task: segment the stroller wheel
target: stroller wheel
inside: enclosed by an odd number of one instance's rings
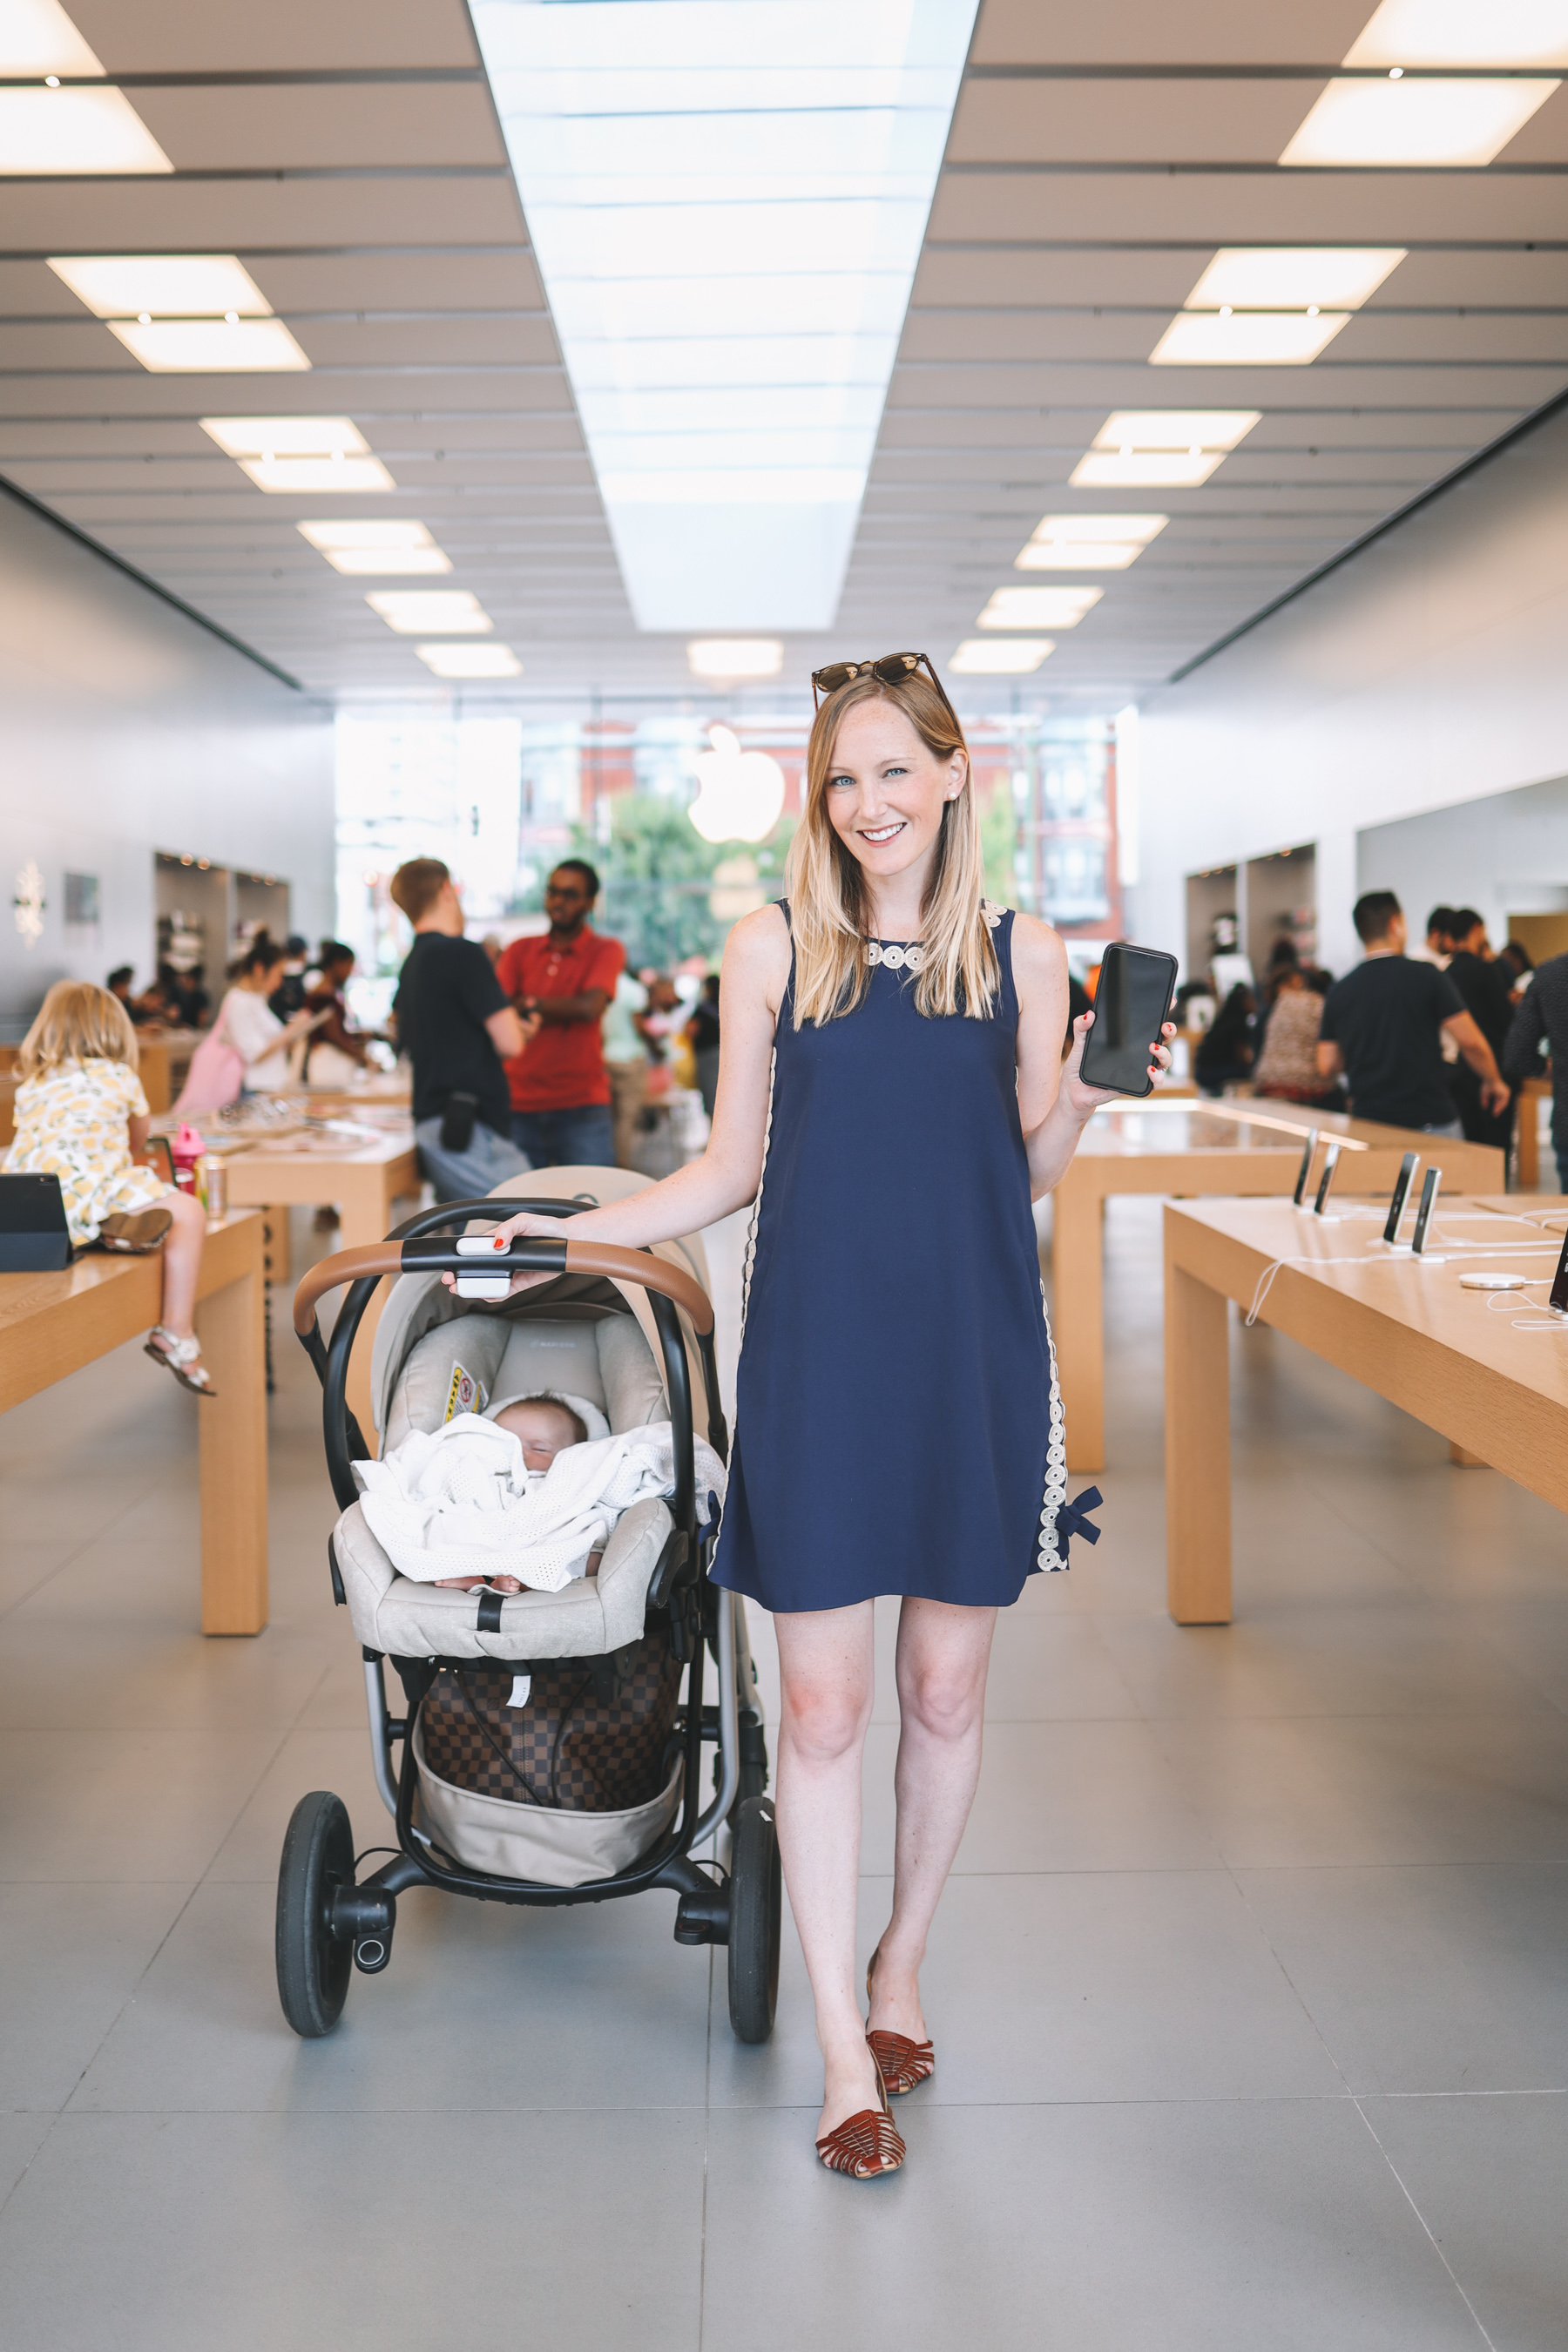
[[[317,1790],[303,1796],[293,1811],[285,1838],[279,1871],[276,1923],[276,1967],[280,2003],[289,2023],[302,2038],[321,2038],[334,2028],[344,2005],[353,1962],[353,1940],[331,1935],[328,1910],[336,1887],[353,1884],[354,1858],[351,1824],[345,1806],[333,1793]]]
[[[732,1817],[728,1957],[729,2005],[732,2030],[742,2042],[760,2043],[769,2038],[776,2013],[782,1916],[782,1889],[780,1854],[772,1803],[755,1796],[740,1804]]]

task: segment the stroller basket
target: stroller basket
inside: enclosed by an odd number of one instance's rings
[[[309,1270],[295,1297],[294,1326],[321,1380],[327,1467],[341,1515],[328,1550],[334,1600],[348,1607],[361,1641],[376,1783],[396,1825],[396,1856],[356,1882],[352,1832],[341,1800],[318,1790],[300,1801],[285,1841],[277,1913],[279,1987],[288,2021],[308,2039],[330,2031],[342,2011],[353,1967],[375,1974],[389,1961],[398,1895],[416,1885],[510,1905],[545,1906],[609,1899],[661,1885],[677,1895],[676,1940],[729,1945],[731,2020],[742,2040],[765,2039],[775,2011],[781,1893],[761,1717],[740,1601],[708,1580],[717,1528],[696,1487],[696,1428],[722,1460],[727,1451],[700,1241],[632,1251],[583,1239],[530,1236],[477,1262],[455,1247],[463,1228],[526,1212],[567,1220],[647,1181],[608,1170],[555,1170],[533,1178],[534,1196],[461,1201],[412,1219],[379,1245],[340,1253]],[[626,1509],[614,1528],[596,1578],[552,1593],[448,1591],[400,1577],[364,1521],[353,1466],[372,1451],[347,1406],[348,1363],[382,1276],[397,1276],[375,1337],[373,1407],[385,1444],[450,1417],[454,1400],[551,1391],[571,1402],[598,1434],[668,1418],[673,1436],[673,1492]],[[554,1276],[496,1306],[459,1300],[439,1277],[484,1271]],[[691,1851],[722,1825],[731,1832],[729,1869],[694,1863]],[[329,1345],[317,1326],[317,1301],[348,1286]],[[714,1801],[701,1810],[701,1748],[718,1743]],[[401,1718],[389,1711],[383,1665],[390,1662],[407,1702]],[[642,1746],[626,1749],[617,1779],[616,1743],[638,1718]],[[706,1656],[718,1668],[718,1701],[703,1703]],[[542,1736],[555,1742],[542,1782],[535,1768]]]

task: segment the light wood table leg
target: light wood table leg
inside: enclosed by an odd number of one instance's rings
[[[1448,1446],[1450,1463],[1458,1466],[1487,1466],[1486,1457],[1468,1451],[1456,1441],[1449,1440]]]
[[[245,1276],[206,1297],[196,1307],[196,1328],[216,1394],[197,1403],[200,1452],[202,1626],[207,1635],[253,1635],[266,1628],[268,1612],[267,1453],[262,1268],[258,1234],[257,1262]]]
[[[1227,1623],[1231,1618],[1231,1517],[1228,1349],[1228,1303],[1225,1297],[1171,1262],[1167,1253],[1165,1277],[1165,1455],[1168,1609],[1173,1620],[1181,1624]]]
[[[1102,1196],[1074,1181],[1070,1168],[1053,1195],[1052,1325],[1065,1420],[1068,1464],[1074,1473],[1105,1467]]]
[[[1522,1087],[1518,1098],[1515,1124],[1518,1153],[1517,1163],[1519,1190],[1531,1192],[1538,1187],[1540,1170],[1539,1134],[1539,1097]]]
[[[267,1280],[273,1285],[289,1285],[292,1278],[290,1211],[288,1203],[272,1203],[262,1209],[266,1228],[264,1241],[267,1258]]]

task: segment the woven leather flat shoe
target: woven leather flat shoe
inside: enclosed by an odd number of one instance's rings
[[[931,2077],[934,2070],[934,2047],[931,2040],[921,2042],[889,2031],[868,2029],[867,2041],[878,2065],[883,2084],[889,2095],[902,2095]],[[872,1957],[867,1974],[868,2000],[871,2000],[873,1977],[880,1948]]]
[[[880,2108],[859,2110],[815,2144],[819,2159],[827,2169],[867,2180],[899,2169],[906,2159],[906,2146],[889,2114],[885,2088],[879,2073],[878,2092]]]

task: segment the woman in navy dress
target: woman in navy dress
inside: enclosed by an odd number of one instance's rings
[[[634,1247],[679,1236],[755,1201],[746,1259],[734,1451],[714,1579],[774,1612],[784,1686],[775,1793],[784,1867],[815,1997],[826,2084],[816,2151],[829,2168],[862,2179],[897,2168],[906,2153],[886,2104],[934,2069],[917,1980],[931,1923],[979,1780],[985,1679],[997,1609],[1016,1601],[1028,1574],[1067,1565],[1057,1521],[1067,1483],[1062,1417],[1030,1202],[1057,1183],[1102,1094],[1079,1080],[1085,1015],[1062,1062],[1069,990],[1064,947],[1047,925],[984,901],[979,824],[962,729],[924,656],[901,656],[817,673],[821,700],[807,751],[806,807],[789,854],[786,901],[747,917],[731,931],[723,960],[721,1075],[711,1140],[702,1160],[651,1189],[574,1220],[582,1235]],[[892,1910],[868,1969],[868,2022],[859,2013],[855,1958],[862,1749],[873,1699],[872,1606],[876,1595],[900,1596],[898,1813]],[[521,1217],[498,1233],[556,1231],[546,1219]]]

